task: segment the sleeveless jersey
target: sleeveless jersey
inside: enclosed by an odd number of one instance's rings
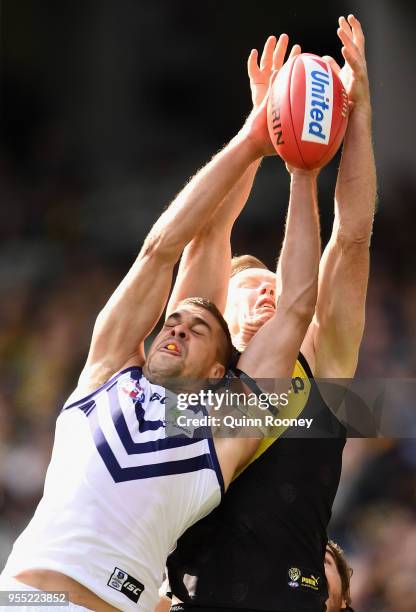
[[[144,377],[140,368],[132,367],[121,371],[95,392],[73,403],[67,402],[57,420],[55,438],[51,461],[47,472],[43,497],[32,519],[15,544],[4,571],[5,575],[12,576],[27,569],[48,569],[58,571],[74,579],[110,604],[123,611],[153,611],[168,554],[175,546],[177,538],[191,525],[212,510],[221,501],[223,482],[212,439],[194,439],[183,436],[167,437],[165,426],[165,389],[151,383]]]
[[[324,568],[324,558],[327,539],[326,531],[339,481],[346,431],[324,403],[305,358],[300,354],[292,380],[291,402],[279,412],[279,417],[314,419],[309,431],[301,435],[283,427],[278,438],[264,440],[254,459],[231,484],[221,505],[210,515],[189,529],[181,538],[176,549],[170,556],[167,563],[170,591],[182,601],[210,609],[218,608],[223,610],[244,609],[279,612],[321,612],[326,609],[327,589]]]

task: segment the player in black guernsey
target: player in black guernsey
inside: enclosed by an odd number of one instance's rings
[[[293,437],[293,429],[288,429],[266,449],[263,444],[262,452],[232,483],[221,505],[210,515],[189,529],[180,539],[167,564],[170,589],[177,599],[210,609],[281,610],[324,610],[328,595],[323,561],[327,544],[327,527],[331,514],[331,509],[340,478],[342,452],[345,442],[345,431],[322,400],[306,360],[299,354],[294,387],[301,397],[308,397],[300,414],[295,404],[291,409],[302,418],[313,418],[313,423],[306,437]]]
[[[314,318],[305,337],[294,376],[304,380],[309,387],[298,415],[314,417],[314,426],[310,438],[292,436],[292,430],[286,430],[245,469],[231,485],[228,497],[212,516],[204,519],[183,536],[168,563],[172,593],[186,604],[181,609],[216,610],[240,609],[285,612],[305,611],[312,612],[344,610],[349,602],[342,596],[333,597],[325,579],[326,532],[340,475],[345,432],[324,402],[312,378],[349,378],[354,376],[364,327],[366,295],[369,271],[369,249],[376,198],[376,177],[371,135],[371,108],[362,29],[357,19],[351,15],[340,19],[338,32],[346,65],[341,69],[329,58],[342,79],[350,99],[350,114],[336,186],[333,232],[322,256],[319,273],[319,290]],[[235,344],[242,351],[273,313],[281,281],[278,268],[276,277],[260,264],[243,265],[228,283],[230,272],[228,260],[231,229],[249,194],[258,166],[255,162],[229,193],[212,221],[187,248],[182,259],[176,286],[171,298],[171,308],[185,294],[203,295],[212,299],[223,309]],[[270,71],[278,66],[287,45],[287,36],[279,39],[268,38],[259,68],[256,53],[250,55],[248,66],[254,107],[259,103],[266,92]]]

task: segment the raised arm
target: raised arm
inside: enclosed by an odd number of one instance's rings
[[[186,297],[195,296],[205,297],[214,302],[221,311],[225,309],[231,266],[231,248],[230,241],[233,225],[247,201],[261,160],[257,159],[249,167],[222,201],[213,215],[194,239],[186,248],[181,260],[175,285],[170,298],[167,313],[175,309],[178,302]],[[272,72],[281,68],[288,47],[288,35],[282,34],[276,44],[276,39],[273,35],[266,40],[259,67],[257,50],[253,49],[249,56],[247,66],[253,105],[253,109],[259,108],[266,95]],[[293,46],[290,56],[300,53],[299,45]]]
[[[301,344],[310,323],[316,305],[318,272],[320,252],[320,244],[316,181],[317,171],[305,171],[292,169],[291,174],[291,189],[284,241],[279,261],[280,285],[277,290],[277,307],[274,316],[257,331],[240,358],[238,367],[253,378],[290,378],[296,361]]]
[[[369,271],[369,251],[376,200],[376,173],[372,142],[370,93],[365,56],[365,42],[360,22],[350,14],[347,19],[340,17],[338,35],[343,44],[342,53],[346,63],[341,70],[330,57],[334,69],[338,70],[350,98],[350,114],[335,192],[335,214],[332,235],[322,257],[319,274],[319,287],[316,313],[302,349],[315,375],[319,377],[352,377],[356,369],[365,320],[365,305]]]
[[[146,239],[137,259],[128,273],[97,318],[87,362],[80,379],[80,386],[85,390],[97,386],[133,359],[138,366],[144,362],[142,342],[155,326],[166,304],[171,284],[173,268],[186,244],[196,235],[207,222],[224,196],[254,161],[264,155],[272,153],[272,146],[267,135],[266,108],[265,104],[251,113],[239,134],[192,179],[156,223]]]

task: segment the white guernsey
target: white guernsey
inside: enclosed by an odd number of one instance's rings
[[[45,483],[44,495],[32,520],[16,542],[4,572],[11,576],[29,568],[48,569],[61,572],[77,581],[120,610],[151,610],[157,595],[166,558],[180,534],[220,503],[223,482],[212,439],[190,439],[186,437],[166,437],[164,399],[166,390],[149,382],[138,368],[132,367],[118,374],[95,392],[74,403],[67,403],[57,420],[54,448]]]

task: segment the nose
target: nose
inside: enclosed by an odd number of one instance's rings
[[[275,290],[273,284],[272,284],[268,282],[265,282],[260,285],[259,292],[260,295],[268,296],[273,297],[275,294]]]
[[[181,323],[176,325],[171,329],[170,335],[173,337],[177,337],[182,339],[186,339],[188,334],[188,331],[185,325]]]

